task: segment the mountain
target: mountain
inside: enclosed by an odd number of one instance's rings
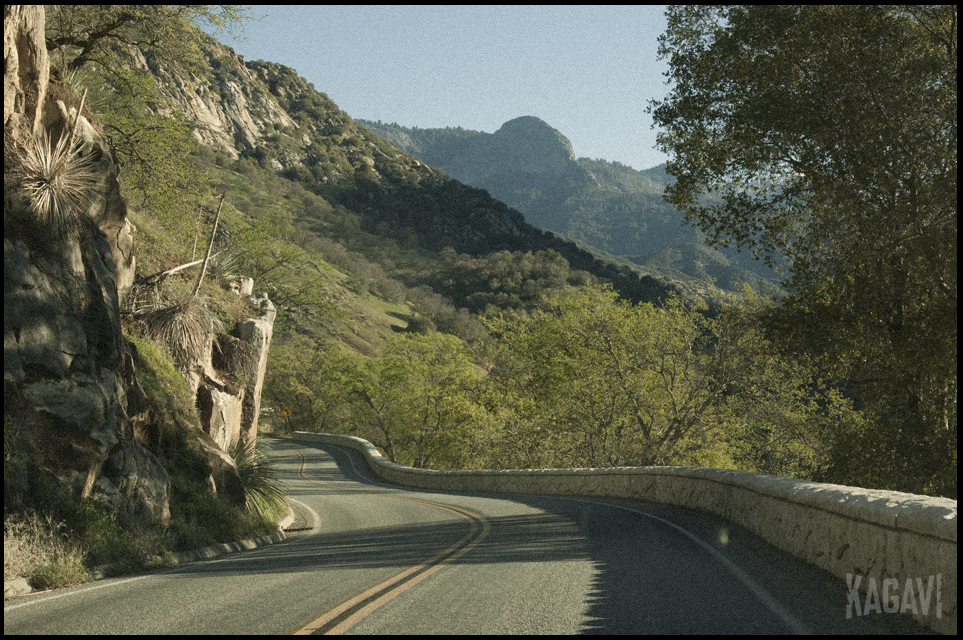
[[[622,256],[664,279],[704,288],[713,276],[684,262],[664,272],[662,262],[645,259],[678,244],[704,245],[702,235],[684,224],[683,215],[661,198],[666,184],[671,180],[662,165],[641,172],[619,163],[575,157],[567,137],[538,118],[527,116],[513,119],[492,134],[458,128],[422,129],[362,120],[362,124],[432,166],[437,166],[462,182],[488,191],[492,196],[523,212],[528,223],[565,235],[611,255]],[[715,285],[725,289],[738,288],[738,281],[765,287],[775,286],[775,275],[761,263],[752,261],[747,255],[731,249],[719,251],[706,248],[706,255],[715,254],[713,260],[726,262],[727,272]]]
[[[522,118],[507,124],[497,136],[469,135],[449,145],[449,154],[456,166],[463,157],[462,172],[450,176],[359,124],[292,69],[276,63],[246,60],[210,38],[205,45],[209,65],[200,73],[158,61],[140,51],[133,64],[153,75],[169,103],[166,113],[181,112],[195,123],[197,141],[237,162],[251,162],[299,184],[331,205],[343,207],[365,232],[433,252],[449,247],[460,253],[481,256],[499,251],[520,252],[556,251],[571,267],[611,282],[626,299],[657,301],[673,288],[660,279],[599,258],[568,239],[527,223],[522,213],[493,197],[489,191],[464,184],[456,178],[487,173],[492,181],[513,182],[518,170],[555,182],[571,168],[569,179],[580,183],[592,177],[574,162],[571,146],[563,136],[535,118]],[[455,150],[460,143],[470,146],[472,153],[459,155]],[[442,293],[436,283],[408,281],[407,285],[427,285]],[[546,182],[545,192],[555,191]]]

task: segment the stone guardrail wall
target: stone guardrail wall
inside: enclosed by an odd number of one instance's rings
[[[443,491],[573,495],[623,498],[671,504],[706,511],[751,531],[773,545],[842,578],[862,576],[860,587],[864,592],[873,577],[883,606],[890,606],[895,596],[903,607],[905,584],[912,579],[916,607],[921,610],[917,579],[922,580],[924,594],[930,576],[935,576],[928,614],[916,613],[917,620],[938,632],[957,634],[957,500],[834,485],[750,472],[688,467],[634,467],[583,469],[440,471],[410,468],[388,462],[370,442],[349,436],[295,432],[294,440],[349,447],[362,453],[373,472],[385,481],[413,487]],[[883,579],[898,579],[887,599],[883,599]],[[942,611],[937,617],[937,600]]]

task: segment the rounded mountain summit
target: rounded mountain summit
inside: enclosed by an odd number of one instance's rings
[[[463,139],[463,144],[449,151],[445,169],[452,177],[472,185],[493,175],[506,174],[557,174],[567,172],[577,162],[570,142],[566,136],[539,118],[532,116],[523,116],[506,122],[494,134],[482,133]]]

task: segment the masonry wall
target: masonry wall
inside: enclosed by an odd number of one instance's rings
[[[939,632],[957,634],[957,501],[896,492],[832,485],[749,472],[687,467],[626,467],[622,468],[454,471],[439,471],[409,468],[386,461],[370,442],[349,436],[295,432],[294,440],[350,447],[362,453],[373,472],[383,480],[413,487],[443,491],[600,496],[659,502],[702,510],[750,530],[773,545],[845,579],[847,574],[860,575],[864,588],[872,576],[881,587],[883,579],[897,578],[901,593],[907,580],[941,574],[942,615],[937,618],[933,611],[916,617],[924,624]]]

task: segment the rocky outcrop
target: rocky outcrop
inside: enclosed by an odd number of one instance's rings
[[[50,74],[44,39],[44,9],[39,6],[9,6],[4,7],[4,394],[5,448],[16,449],[17,464],[5,462],[4,485],[5,509],[20,507],[33,477],[51,476],[79,496],[96,499],[127,521],[166,526],[170,519],[170,472],[162,463],[161,427],[179,429],[197,439],[208,461],[194,472],[205,475],[213,489],[241,507],[246,500],[235,463],[222,449],[233,437],[255,438],[261,385],[274,316],[272,304],[263,297],[254,300],[260,314],[236,331],[256,362],[236,375],[242,383],[226,383],[211,363],[212,343],[193,389],[197,391],[210,378],[208,435],[157,409],[157,400],[148,396],[137,379],[138,352],[124,337],[121,326],[120,305],[134,278],[137,231],[129,221],[119,179],[120,172],[110,148],[72,89]],[[55,141],[74,130],[91,172],[89,207],[73,213],[79,224],[69,230],[49,228],[37,220],[20,183],[26,150],[43,130]]]
[[[202,78],[184,70],[165,65],[138,50],[133,51],[135,66],[152,73],[171,102],[170,106],[184,113],[195,125],[194,133],[198,142],[227,152],[233,158],[238,158],[238,148],[253,148],[262,136],[268,123],[279,127],[296,125],[290,117],[267,92],[259,89],[261,84],[255,72],[247,68],[234,52],[211,41],[208,46],[217,50],[217,56],[211,59],[217,74],[215,78]]]
[[[5,93],[4,112],[4,210],[4,414],[21,446],[34,466],[53,475],[84,498],[98,493],[121,514],[164,525],[169,520],[167,475],[153,454],[133,439],[128,412],[128,392],[134,373],[124,367],[129,356],[119,320],[119,292],[131,283],[134,267],[134,227],[129,223],[118,180],[119,170],[104,139],[79,111],[79,97],[66,87],[49,82],[49,66],[44,40],[44,12],[41,6],[4,6]],[[78,216],[85,222],[76,233],[60,235],[35,223],[16,180],[24,150],[44,130],[55,140],[75,124],[94,178],[89,209]],[[9,479],[5,472],[5,506],[15,506],[25,491],[23,473]]]
[[[503,174],[558,174],[567,172],[576,161],[570,141],[560,132],[538,118],[530,116],[524,116],[504,123],[500,129],[493,134],[483,134],[470,138],[448,161],[445,167],[450,176],[467,184],[478,185],[492,176]]]
[[[256,438],[261,396],[276,313],[274,306],[265,293],[247,296],[257,315],[238,324],[234,331],[237,335],[220,335],[208,353],[209,359],[198,366],[196,397],[203,429],[220,448],[226,449],[234,442],[253,442]],[[245,283],[237,289],[239,295],[252,290],[253,280],[244,277]],[[235,382],[227,382],[224,371],[230,371]]]
[[[38,131],[45,101],[49,75],[49,66],[44,34],[45,11],[43,5],[4,5],[4,122],[5,132],[8,128],[18,137],[25,137]]]

